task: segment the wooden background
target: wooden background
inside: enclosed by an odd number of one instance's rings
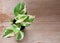
[[[6,39],[2,37],[2,33],[5,27],[11,26],[10,25],[10,23],[8,22],[10,18],[10,17],[14,17],[13,13],[14,15],[13,10],[13,9],[17,3],[21,1],[22,0],[0,0],[0,43],[60,43],[60,0],[25,0],[27,6],[27,10],[28,14],[35,15],[36,16],[35,20],[32,24],[31,26],[26,28],[26,34],[25,38],[21,41],[20,42],[16,42],[14,38],[6,38]]]

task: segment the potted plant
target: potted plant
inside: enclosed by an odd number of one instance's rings
[[[9,27],[5,28],[3,35],[3,37],[6,37],[15,36],[17,41],[19,41],[23,39],[25,35],[25,30],[24,32],[25,27],[31,26],[30,25],[32,21],[33,23],[33,21],[35,17],[31,15],[28,15],[26,11],[26,6],[24,2],[20,3],[18,3],[14,9],[14,13],[15,17],[14,19],[12,18],[10,19],[11,27]]]

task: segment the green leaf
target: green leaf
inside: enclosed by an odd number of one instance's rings
[[[16,35],[16,40],[19,41],[21,37],[21,35],[19,31]]]
[[[27,22],[33,22],[34,18],[36,17],[34,16],[29,15],[29,17],[24,21]]]
[[[24,9],[20,11],[19,14],[24,15],[25,15],[26,11],[26,9],[25,11]]]
[[[22,25],[23,26],[27,27],[30,26],[30,23],[28,22],[23,22],[21,23]]]
[[[16,23],[16,26],[20,28],[21,27],[21,23]]]
[[[25,35],[25,32],[21,31],[17,33],[16,36],[16,40],[19,41],[23,39]]]
[[[6,28],[4,32],[3,37],[7,37],[5,36],[9,37],[7,36],[13,32],[13,30],[9,28],[8,28]]]
[[[16,18],[16,20],[23,19],[25,19],[29,16],[27,15],[18,15]]]
[[[15,8],[14,7],[14,12],[15,16],[20,15],[18,14],[22,14],[26,11],[22,12],[22,11],[25,7],[25,3],[23,2],[18,4],[17,4]]]
[[[27,19],[28,16],[26,15],[19,15],[15,18],[17,19],[16,23],[21,23],[22,22],[26,19]]]
[[[20,27],[19,29],[16,25],[12,25],[13,32],[16,34],[17,33],[20,31]]]
[[[25,3],[23,1],[20,6],[20,10],[23,10],[25,7]]]
[[[19,13],[18,13],[20,6],[20,2],[19,5],[18,3],[14,9],[14,13],[16,17]]]
[[[23,10],[21,10],[19,14],[27,15],[25,14],[27,14],[26,9],[26,5]]]

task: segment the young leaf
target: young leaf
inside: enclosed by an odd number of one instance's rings
[[[19,14],[24,15],[25,15],[26,11],[26,9],[25,11],[24,9],[20,11]]]
[[[25,3],[23,1],[21,4],[20,10],[23,10],[25,7]]]
[[[27,14],[26,9],[26,5],[23,10],[21,10],[19,14],[27,15],[25,14]]]
[[[25,35],[25,33],[21,31],[17,33],[16,36],[16,40],[19,41],[23,39]]]
[[[21,12],[25,7],[25,3],[23,2],[18,4],[17,4],[15,8],[14,9],[14,13],[16,17],[17,15],[22,14]]]
[[[14,13],[16,17],[19,13],[19,11],[18,13],[20,6],[20,2],[19,5],[18,3],[14,9]]]
[[[4,32],[3,37],[7,37],[5,36],[9,37],[7,36],[13,32],[14,31],[9,28],[6,28]]]

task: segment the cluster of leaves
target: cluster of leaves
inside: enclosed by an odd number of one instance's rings
[[[27,15],[26,8],[26,6],[24,2],[17,4],[15,8],[14,7],[14,12],[15,18],[13,20],[12,18],[10,19],[11,25],[11,27],[10,28],[6,28],[4,31],[3,37],[7,37],[14,36],[16,37],[16,41],[17,39],[18,41],[23,39],[25,35],[25,30],[24,32],[25,27],[31,26],[30,25],[32,21],[33,21],[35,17],[30,15]]]

